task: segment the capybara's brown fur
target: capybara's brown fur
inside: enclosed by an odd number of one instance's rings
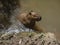
[[[21,13],[20,15],[16,16],[19,21],[23,23],[26,27],[30,28],[37,32],[43,32],[43,29],[39,26],[38,26],[36,22],[41,21],[41,16],[35,12],[33,11],[32,11],[28,13],[24,12],[26,13]]]

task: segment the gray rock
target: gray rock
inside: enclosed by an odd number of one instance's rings
[[[34,32],[21,32],[21,33],[9,35],[7,35],[9,34],[0,36],[4,38],[3,40],[1,37],[0,41],[0,45],[60,45],[59,41],[57,40],[54,34],[49,32],[47,33],[38,33],[38,34]]]
[[[33,38],[27,37],[25,37],[21,39],[20,38],[19,45],[59,45],[57,40],[54,34],[52,33],[40,33],[42,34],[37,34],[32,37]]]

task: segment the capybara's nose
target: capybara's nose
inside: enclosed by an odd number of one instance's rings
[[[41,21],[42,17],[40,16],[38,17],[37,17],[36,21]]]

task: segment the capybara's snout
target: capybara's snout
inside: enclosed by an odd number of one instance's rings
[[[41,21],[42,17],[40,16],[39,15],[36,19],[36,21]]]

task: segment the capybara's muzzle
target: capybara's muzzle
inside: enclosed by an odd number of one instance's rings
[[[40,16],[35,19],[37,21],[41,21],[42,17]]]

